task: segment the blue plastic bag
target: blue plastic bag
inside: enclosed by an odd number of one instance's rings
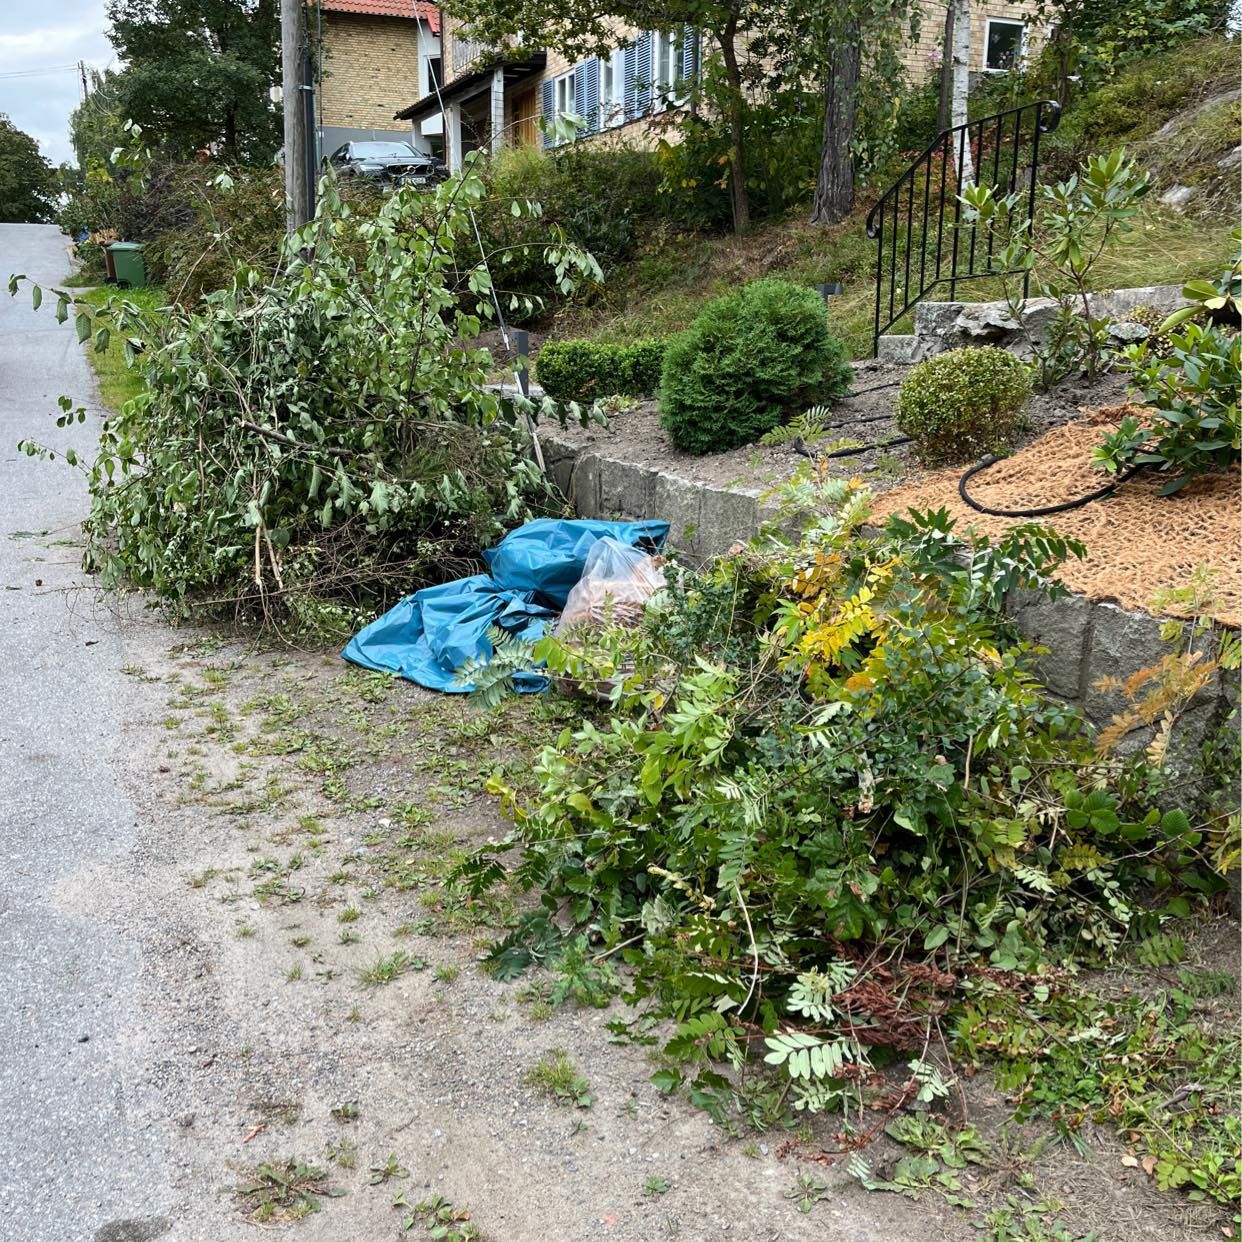
[[[456,672],[470,657],[486,663],[494,651],[487,633],[493,625],[528,641],[537,640],[556,619],[570,592],[582,575],[587,555],[600,538],[610,537],[628,545],[659,551],[668,535],[667,522],[609,522],[585,520],[538,519],[513,531],[495,548],[483,553],[492,575],[478,575],[420,590],[404,599],[357,634],[342,651],[343,658],[362,667],[392,673],[431,689],[452,693],[468,692],[472,687],[456,684]],[[534,693],[547,687],[547,679],[534,671],[515,675],[516,689]]]

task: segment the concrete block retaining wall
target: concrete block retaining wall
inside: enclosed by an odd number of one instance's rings
[[[611,458],[596,449],[584,449],[544,429],[540,437],[550,473],[582,517],[667,520],[671,525],[669,545],[690,562],[703,562],[754,536],[767,516],[759,489],[722,489],[650,467]],[[1095,724],[1106,724],[1125,704],[1120,692],[1099,690],[1095,684],[1104,677],[1123,678],[1158,661],[1170,649],[1160,639],[1160,622],[1151,616],[1073,595],[1053,601],[1015,592],[1007,608],[1020,633],[1049,652],[1036,660],[1036,672],[1051,693],[1079,706]],[[1226,717],[1236,698],[1236,689],[1219,680],[1201,694],[1187,713],[1179,732],[1188,737],[1203,737]]]

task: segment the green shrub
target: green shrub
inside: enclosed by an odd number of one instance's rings
[[[841,342],[829,331],[824,303],[816,292],[782,280],[766,279],[746,285],[707,304],[685,333],[673,340],[666,351],[660,392],[661,422],[678,449],[698,454],[720,451],[753,442],[797,411],[847,394],[853,378]]]
[[[453,242],[473,232],[467,206],[483,189],[469,171],[423,195],[407,189],[386,196],[375,215],[348,212],[334,185],[327,183],[314,221],[289,239],[274,277],[243,267],[225,289],[189,310],[175,306],[154,318],[126,298],[99,307],[56,291],[56,311],[102,351],[119,339],[145,390],[104,422],[92,463],[67,450],[64,457],[84,470],[91,495],[84,563],[108,585],[129,585],[149,592],[180,614],[202,605],[234,615],[311,619],[352,627],[356,618],[425,582],[470,571],[484,545],[556,501],[532,457],[526,411],[489,390],[490,355],[458,344],[480,334],[480,317],[463,311],[453,265]],[[593,268],[580,249],[557,247],[568,281]],[[60,424],[86,416],[62,396]],[[313,266],[292,261],[302,251],[315,255]],[[42,444],[26,441],[26,453],[47,454]]]
[[[641,341],[628,345],[605,344],[579,340],[550,342],[543,346],[535,362],[535,375],[549,397],[559,401],[589,401],[612,395],[647,396],[656,392],[659,386],[666,345],[661,341]]]
[[[487,193],[473,206],[484,248],[493,254],[492,273],[512,322],[528,321],[564,297],[553,270],[545,260],[545,250],[550,237],[560,236],[590,251],[605,275],[634,256],[642,226],[659,218],[666,209],[657,197],[660,173],[652,153],[626,147],[605,148],[577,142],[547,153],[533,148],[505,149],[479,167]],[[478,261],[478,247],[472,235],[462,238],[457,261],[462,271]],[[542,206],[540,216],[513,215],[512,206],[534,200]]]
[[[1022,411],[1032,386],[1028,368],[1012,354],[994,347],[955,349],[917,364],[902,382],[896,406],[898,430],[914,439],[919,458],[929,465],[955,464],[972,460],[984,454],[1007,451],[1023,424]]]

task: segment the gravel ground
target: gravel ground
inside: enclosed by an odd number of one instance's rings
[[[615,458],[663,470],[684,478],[720,487],[770,488],[789,478],[809,458],[792,444],[769,446],[754,444],[719,453],[698,456],[676,450],[660,425],[657,401],[645,400],[610,416],[608,428],[571,426],[556,435],[574,444],[598,449]],[[863,450],[829,461],[830,474],[843,478],[861,477],[876,494],[923,475],[909,444],[887,445],[900,436],[892,416],[898,388],[909,368],[867,361],[854,364],[856,393],[833,404],[831,437],[841,448],[862,446]],[[1025,407],[1029,425],[1014,447],[1022,447],[1053,427],[1078,417],[1084,408],[1112,405],[1124,399],[1124,376],[1110,373],[1090,385],[1084,381],[1066,381],[1048,393],[1033,393]],[[824,443],[807,445],[812,453],[825,452]]]

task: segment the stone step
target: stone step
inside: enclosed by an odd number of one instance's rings
[[[877,361],[895,365],[906,365],[917,361],[918,339],[914,334],[895,334],[880,337],[878,342]]]

